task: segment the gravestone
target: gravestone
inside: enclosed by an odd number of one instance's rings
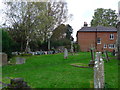
[[[74,50],[73,45],[74,41],[71,41],[71,52],[73,56],[74,54]]]
[[[94,51],[93,49],[90,49],[91,53],[91,56],[92,60],[95,60]]]
[[[13,89],[18,90],[16,89],[21,90],[31,90],[30,86],[28,86],[27,82],[24,81],[23,78],[13,78],[15,79],[11,79],[10,84],[7,85],[7,89],[11,89],[15,90]]]
[[[35,55],[35,52],[32,52],[32,55]]]
[[[106,50],[104,52],[106,61],[108,62],[109,60],[108,54]]]
[[[0,66],[5,65],[7,65],[7,54],[5,53],[0,53],[0,58],[1,56],[0,62]]]
[[[104,88],[104,62],[102,58],[101,57],[101,52],[96,52],[96,56],[94,70],[94,88]]]
[[[16,64],[24,64],[26,59],[25,58],[17,57],[16,60]]]
[[[112,56],[115,56],[115,50],[112,51]]]
[[[64,50],[64,59],[67,59],[68,57],[68,51],[66,47]]]
[[[43,52],[46,54],[44,55],[47,55],[47,51]]]

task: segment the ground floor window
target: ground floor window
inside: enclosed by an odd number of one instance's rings
[[[109,48],[111,49],[115,48],[115,44],[109,44]]]
[[[107,44],[104,44],[103,48],[107,48]]]

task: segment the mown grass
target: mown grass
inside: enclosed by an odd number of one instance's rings
[[[28,82],[29,85],[33,88],[93,88],[93,69],[91,68],[80,68],[71,66],[70,64],[79,63],[81,63],[88,64],[91,59],[90,56],[90,52],[81,52],[81,53],[74,55],[75,56],[69,55],[68,59],[64,59],[63,56],[63,54],[47,55],[35,56],[29,56],[29,58],[27,57],[26,63],[21,65],[11,65],[3,66],[2,70],[3,78],[3,82],[5,83],[9,83],[10,81],[7,77],[13,78],[20,77],[24,78],[24,80]],[[106,63],[105,64],[105,81],[107,84],[108,88],[117,88],[118,86],[118,67],[117,60],[111,60],[110,62]]]

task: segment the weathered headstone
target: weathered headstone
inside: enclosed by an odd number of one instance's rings
[[[32,52],[32,55],[35,55],[35,52]]]
[[[43,52],[46,54],[44,55],[47,55],[47,51]]]
[[[10,89],[16,89],[14,90],[21,89],[19,90],[23,89],[21,90],[27,90],[25,89],[31,90],[30,87],[31,86],[28,86],[27,82],[24,81],[23,78],[14,78],[13,80],[12,78],[10,84],[7,85],[7,88]]]
[[[94,70],[94,88],[104,88],[104,62],[102,58],[101,57],[101,52],[96,52],[96,56]]]
[[[74,54],[74,50],[73,45],[73,41],[71,41],[71,52],[73,56]]]
[[[0,57],[2,57],[0,60],[0,66],[5,65],[7,65],[7,58],[8,58],[6,53],[0,53]]]
[[[104,52],[106,61],[108,62],[109,60],[108,54],[106,50]]]
[[[64,53],[64,59],[67,59],[68,57],[68,52],[67,48],[65,48]]]
[[[91,53],[91,56],[92,60],[95,60],[94,51],[93,49],[90,49]]]
[[[115,50],[112,51],[112,56],[115,56]]]
[[[90,60],[90,63],[87,65],[90,67],[94,67],[95,63],[95,61],[94,60]]]
[[[16,60],[16,64],[24,64],[26,59],[25,58],[17,57]]]

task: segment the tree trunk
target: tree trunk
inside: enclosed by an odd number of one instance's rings
[[[27,36],[27,37],[26,45],[25,52],[28,53],[30,52],[29,41],[30,43],[29,36]]]

